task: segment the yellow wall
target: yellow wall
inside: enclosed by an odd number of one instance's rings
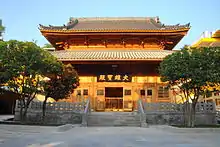
[[[145,76],[139,77],[141,76],[136,76],[132,77],[132,82],[97,82],[97,77],[93,76],[80,76],[80,83],[79,87],[75,90],[71,97],[72,101],[73,101],[78,97],[77,94],[77,90],[81,90],[82,97],[86,98],[91,97],[92,107],[95,108],[97,104],[97,101],[105,102],[105,96],[97,96],[97,90],[105,90],[105,87],[123,87],[123,90],[128,89],[126,90],[131,90],[131,95],[129,96],[125,96],[124,94],[123,100],[126,101],[133,101],[134,103],[140,98],[144,99],[147,102],[175,102],[175,101],[170,90],[169,94],[169,98],[159,99],[158,100],[158,95],[157,93],[159,86],[164,86],[167,84],[160,82],[160,77],[152,76]],[[141,96],[140,94],[140,90],[143,90],[141,89],[145,90],[145,94],[147,94],[147,90],[150,89],[152,90],[152,96]],[[88,89],[89,96],[83,96],[83,91],[84,89]]]

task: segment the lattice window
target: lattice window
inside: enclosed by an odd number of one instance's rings
[[[88,89],[84,89],[83,91],[83,95],[86,95],[87,97],[88,93]]]
[[[104,95],[104,90],[97,90],[97,95],[102,96]]]
[[[131,95],[131,90],[127,89],[126,88],[124,92],[125,94],[126,95]]]
[[[160,86],[158,90],[158,98],[168,98],[169,96],[169,89],[165,86]]]
[[[115,48],[119,48],[123,47],[123,41],[122,40],[118,38],[119,39],[113,39],[109,38],[107,41],[106,39],[107,47],[111,47],[109,48],[113,47]]]
[[[145,90],[143,88],[141,91],[140,89],[140,94],[141,96],[145,96]]]
[[[101,38],[97,39],[90,39],[88,42],[90,47],[91,46],[100,46],[104,47],[105,43],[104,45],[104,40]]]
[[[81,90],[77,90],[77,96],[81,96]]]
[[[147,96],[152,96],[152,89],[148,89],[147,92]]]

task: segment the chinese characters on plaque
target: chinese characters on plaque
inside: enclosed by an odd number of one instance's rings
[[[123,74],[115,74],[117,75],[109,74],[101,74],[103,75],[98,75],[97,80],[99,82],[131,82],[132,78],[130,75],[125,74],[121,75]]]

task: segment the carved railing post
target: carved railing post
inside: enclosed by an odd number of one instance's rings
[[[85,127],[88,125],[87,122],[87,117],[85,113],[83,113],[82,116],[82,126]]]
[[[82,114],[82,126],[87,127],[88,125],[88,116],[90,112],[90,98],[88,98],[86,102],[85,108]]]
[[[146,121],[146,115],[144,111],[143,104],[141,99],[139,99],[138,102],[138,111],[140,118],[140,127],[148,127],[148,125]]]

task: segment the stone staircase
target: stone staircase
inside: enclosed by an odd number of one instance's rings
[[[88,117],[88,126],[127,126],[140,127],[141,123],[140,122],[140,118],[137,112],[92,112]]]

